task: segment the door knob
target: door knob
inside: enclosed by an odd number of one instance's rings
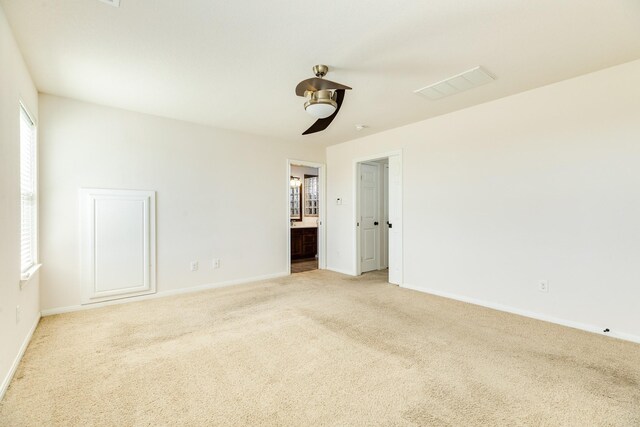
[[[387,223],[387,224],[389,228],[392,228],[392,222],[391,224],[388,220]]]
[[[379,225],[379,224],[376,220],[374,223],[375,226]]]

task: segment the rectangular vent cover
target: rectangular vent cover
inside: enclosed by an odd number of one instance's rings
[[[481,67],[478,66],[469,70],[446,79],[414,91],[414,93],[421,95],[431,100],[435,100],[483,85],[496,79]]]
[[[119,7],[120,5],[120,0],[99,0],[105,3],[115,7]]]

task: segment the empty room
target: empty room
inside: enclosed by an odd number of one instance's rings
[[[640,2],[633,0],[524,0],[335,1],[0,0],[0,426],[200,426],[640,426]]]

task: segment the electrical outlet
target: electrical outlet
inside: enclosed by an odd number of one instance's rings
[[[21,319],[21,308],[18,304],[18,306],[16,306],[16,323],[19,323]]]
[[[549,291],[549,284],[547,280],[539,280],[538,283],[538,288],[540,292],[548,293]]]
[[[199,267],[199,265],[198,261],[192,261],[190,264],[190,270],[193,272],[197,271]]]
[[[220,268],[220,259],[218,258],[214,258],[212,262],[212,266],[215,270],[216,269]]]

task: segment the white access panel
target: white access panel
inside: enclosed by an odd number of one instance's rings
[[[82,283],[84,304],[147,294],[156,292],[155,274],[155,191],[98,189],[80,189],[82,256]]]

